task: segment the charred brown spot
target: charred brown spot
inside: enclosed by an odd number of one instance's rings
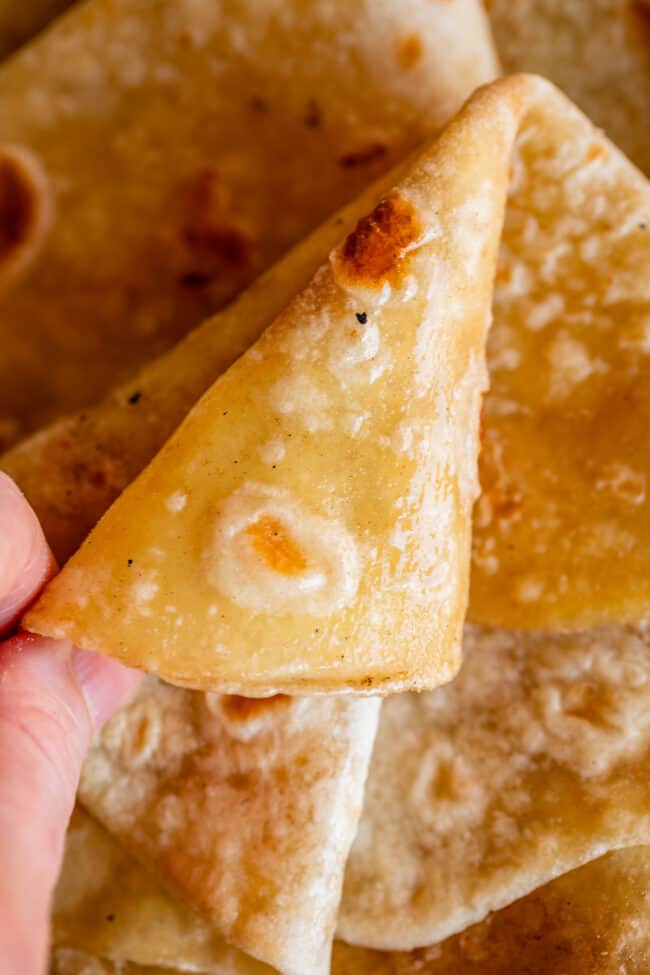
[[[265,561],[270,568],[279,573],[290,576],[303,571],[308,564],[300,548],[287,532],[281,521],[270,516],[263,516],[247,528],[247,533],[251,538],[253,547],[258,555]]]
[[[366,165],[376,161],[382,158],[387,154],[388,150],[386,146],[380,143],[376,143],[359,150],[345,154],[339,158],[339,164],[344,168],[353,168],[362,165]]]
[[[628,7],[628,32],[632,41],[645,49],[650,48],[650,2],[642,0],[631,0]]]
[[[396,57],[398,65],[405,70],[410,70],[415,66],[422,56],[423,52],[423,45],[422,40],[419,34],[413,33],[399,39],[396,44]]]
[[[264,698],[249,698],[236,695],[226,695],[221,698],[221,706],[222,714],[231,722],[245,724],[270,714],[284,710],[292,699],[286,695],[279,694]]]
[[[361,219],[343,243],[340,253],[340,270],[351,282],[363,285],[378,285],[394,277],[406,254],[421,236],[421,227],[414,208],[407,200],[397,194],[393,193],[380,202],[370,214]]]
[[[250,242],[247,235],[234,224],[228,203],[228,194],[217,172],[209,169],[203,169],[185,188],[184,216],[181,232],[181,238],[189,266],[179,276],[182,285],[189,288],[202,288],[221,276],[225,270],[230,271],[244,266],[249,262]]]
[[[503,454],[503,447],[499,440],[483,427],[481,422],[480,435],[480,472],[481,496],[477,505],[475,516],[477,525],[484,528],[498,522],[507,522],[520,518],[523,507],[523,494],[516,484],[510,479]]]
[[[306,110],[304,116],[304,123],[307,128],[318,128],[322,122],[322,111],[320,105],[314,99],[310,99],[307,104]]]
[[[196,227],[187,229],[185,233],[185,238],[190,247],[202,258],[206,259],[210,262],[216,260],[219,264],[224,263],[232,265],[239,265],[245,261],[247,252],[247,242],[243,234],[239,230],[225,228],[221,229]],[[201,272],[192,272],[196,275]]]
[[[252,111],[262,114],[268,112],[270,105],[263,97],[257,95],[250,97],[249,106]]]
[[[18,160],[8,156],[0,157],[0,261],[7,259],[15,251],[29,239],[36,229],[38,200],[34,185],[27,170]]]

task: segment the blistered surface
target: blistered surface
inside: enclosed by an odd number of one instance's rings
[[[646,847],[635,847],[627,850],[611,853],[536,890],[531,894],[444,942],[408,953],[379,952],[335,943],[332,975],[514,975],[614,975],[646,975],[650,961],[650,951],[647,934],[650,917],[650,850]]]
[[[548,78],[560,87],[637,165],[650,175],[650,148],[647,137],[650,120],[650,8],[646,0],[490,0],[489,9],[499,53],[505,72],[531,71]]]
[[[290,975],[326,972],[345,862],[361,808],[363,788],[377,721],[378,702],[294,699],[277,696],[254,699],[195,693],[165,685],[150,678],[136,700],[109,721],[85,763],[80,790],[81,800],[130,851],[210,922],[231,942]]]
[[[538,628],[561,625],[583,626],[610,620],[638,620],[646,615],[649,603],[647,554],[650,550],[647,485],[650,474],[647,427],[650,404],[650,277],[641,270],[650,262],[650,190],[645,179],[567,105],[563,113],[541,105],[527,115],[515,145],[508,202],[496,278],[492,326],[488,346],[491,387],[484,404],[480,474],[483,493],[475,509],[470,619],[482,622]]]
[[[353,943],[396,949],[428,945],[458,931],[565,872],[613,848],[647,842],[650,837],[646,767],[650,748],[650,687],[647,628],[612,627],[557,637],[468,627],[464,644],[465,661],[460,674],[449,686],[427,694],[394,696],[385,702],[366,792],[364,812],[348,863],[338,934]]]

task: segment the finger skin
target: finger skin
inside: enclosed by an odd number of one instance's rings
[[[8,632],[56,568],[54,559],[41,530],[37,518],[20,491],[8,476],[0,472],[0,634]]]
[[[43,975],[47,964],[50,899],[61,863],[66,828],[71,813],[83,758],[97,727],[134,692],[141,676],[108,658],[77,649],[66,641],[56,641],[20,632],[0,645],[0,969],[3,975]],[[53,570],[53,561],[33,513],[13,483],[2,474],[0,478],[0,626],[11,627],[23,608],[31,601]]]

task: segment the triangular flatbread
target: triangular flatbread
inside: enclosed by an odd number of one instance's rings
[[[131,858],[81,807],[76,807],[68,830],[65,858],[55,893],[53,908],[53,943],[107,958],[126,959],[133,963],[199,971],[208,975],[269,975],[272,970],[229,945],[207,924],[177,900],[170,898],[138,863]]]
[[[480,471],[483,495],[475,509],[470,618],[477,622],[534,629],[569,626],[581,628],[608,621],[634,622],[650,614],[650,443],[646,434],[650,415],[650,186],[647,180],[570,105],[539,84],[534,95],[530,87],[511,161],[512,175],[494,296],[494,321],[488,349],[491,388],[484,405],[484,427]]]
[[[650,754],[650,685],[648,625],[635,628],[612,626],[579,634],[551,635],[467,628],[463,669],[453,683],[428,694],[395,696],[385,701],[365,796],[364,812],[347,866],[337,933],[347,942],[384,949],[411,949],[440,941],[557,877],[614,848],[650,843],[650,788],[647,771]]]
[[[511,143],[518,127],[507,219],[504,226],[489,353],[493,388],[485,403],[482,460],[483,495],[475,511],[471,615],[474,619],[539,627],[643,618],[650,602],[645,565],[646,451],[643,399],[648,368],[642,342],[648,279],[637,270],[650,255],[650,235],[644,230],[650,195],[646,181],[552,87],[538,79],[519,77],[497,83],[471,100],[432,152],[431,174],[444,173],[434,190],[444,202],[436,219],[448,222],[455,274],[468,273],[472,262],[463,257],[463,247],[480,249],[479,240],[461,232],[471,225],[478,186],[496,186],[511,162]],[[106,541],[114,516],[102,527],[103,543],[85,548],[83,565],[97,557],[95,567],[57,580],[27,624],[61,633],[152,668],[161,664],[145,657],[155,634],[158,648],[170,629],[160,615],[154,635],[145,616],[137,619],[142,648],[135,646],[126,608],[131,576],[119,565],[119,577],[104,567],[131,558],[122,526]],[[133,511],[128,519],[138,521],[140,547],[157,548],[152,535],[163,528],[172,535],[190,518],[191,504],[173,519],[164,511],[158,460],[139,487],[146,520]],[[340,439],[328,471],[353,472],[357,498],[366,490],[357,445],[352,459]],[[265,361],[247,358],[228,374],[252,382],[269,381]],[[252,470],[258,482],[264,465],[258,453],[243,465],[230,446],[231,484]],[[167,665],[163,675],[172,680],[215,680],[204,658],[197,679],[186,658],[182,670]],[[101,592],[102,586],[111,590],[104,623],[94,597],[85,608],[75,604],[76,590]],[[255,432],[257,450],[278,439],[268,431],[269,412]],[[257,390],[237,388],[234,402],[246,400],[248,423]],[[308,687],[334,689],[350,678],[340,669],[336,684],[320,677]],[[440,237],[420,249],[420,257],[446,252]],[[409,675],[380,684],[373,680],[373,690],[409,686]],[[206,435],[204,406],[191,420],[195,434]],[[174,495],[175,459],[167,465],[166,497]],[[315,386],[329,390],[330,371],[319,368]],[[610,284],[603,284],[595,265],[607,260]],[[487,131],[500,149],[489,165]],[[284,478],[269,463],[261,482]],[[305,492],[304,466],[289,475]],[[308,293],[322,302],[324,277]],[[271,349],[278,331],[270,330],[260,348]],[[419,660],[420,687],[433,679]],[[410,659],[416,657],[412,638],[401,637]],[[479,139],[486,144],[485,156],[478,160],[473,149]],[[469,296],[456,282],[458,310]],[[210,394],[216,406],[222,399],[223,382]],[[331,435],[315,430],[319,444],[332,444]],[[90,583],[101,565],[108,578]],[[471,300],[479,301],[481,284],[478,276]],[[339,488],[339,505],[347,505],[346,488]],[[332,630],[314,625],[312,637]],[[639,409],[622,409],[631,397]],[[548,292],[549,283],[558,290],[555,300]],[[317,668],[313,655],[304,668]],[[381,378],[369,390],[382,391]],[[316,365],[302,362],[306,374]],[[625,296],[624,313],[616,294]],[[304,307],[293,306],[305,320]]]
[[[173,891],[210,922],[230,942],[288,975],[321,975],[327,971],[345,864],[361,811],[363,790],[379,712],[379,701],[337,698],[303,699],[280,697],[248,699],[190,692],[148,679],[135,701],[109,721],[85,761],[79,791],[81,802]]]
[[[69,637],[82,646],[107,652],[176,683],[240,693],[394,690],[435,686],[451,678],[459,665],[458,644],[466,605],[471,508],[477,492],[478,414],[485,383],[484,347],[507,176],[503,147],[515,128],[514,114],[503,112],[476,155],[474,119],[488,94],[471,105],[330,255],[330,260],[258,340],[211,388],[143,474],[124,493],[25,620],[26,627]]]
[[[0,302],[0,448],[58,414],[87,405],[153,355],[160,353],[206,315],[212,313],[326,216],[448,120],[475,86],[496,76],[496,62],[481,0],[453,0],[423,8],[419,0],[339,0],[325,4],[318,0],[179,0],[162,5],[146,0],[90,0],[75,7],[0,70],[0,129],[2,144],[27,148],[47,178],[46,189],[29,197],[30,212],[53,211],[54,219]],[[29,0],[18,5],[28,11],[46,0]],[[0,253],[0,278],[11,248]]]

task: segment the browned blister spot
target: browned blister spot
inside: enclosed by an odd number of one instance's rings
[[[633,43],[646,50],[650,49],[650,2],[647,0],[631,0],[627,9],[627,25],[628,33]]]
[[[586,157],[588,161],[603,160],[607,155],[607,149],[602,143],[594,142],[587,148]]]
[[[181,238],[185,253],[186,268],[180,275],[181,282],[185,287],[197,288],[204,287],[227,272],[244,267],[249,262],[250,250],[250,241],[247,234],[238,226],[232,214],[227,192],[217,172],[205,167],[185,186]]]
[[[289,534],[280,520],[269,516],[263,516],[247,528],[247,533],[251,538],[253,547],[256,552],[266,563],[273,570],[284,575],[291,576],[303,571],[307,565],[304,555],[299,547]]]
[[[380,143],[374,143],[364,148],[344,154],[339,158],[339,164],[344,168],[354,168],[361,165],[368,165],[382,158],[387,154],[388,150],[386,146]]]
[[[268,697],[262,698],[249,698],[236,695],[224,695],[220,702],[222,715],[227,718],[230,723],[236,723],[247,724],[269,714],[273,714],[284,711],[292,699],[286,695],[279,694]]]
[[[523,503],[523,495],[509,477],[503,457],[502,445],[483,428],[481,432],[481,445],[479,465],[480,471],[481,494],[475,512],[476,525],[483,528],[500,523],[510,522],[521,515]]]
[[[35,231],[37,220],[37,195],[29,174],[19,161],[9,156],[0,157],[0,261],[6,260],[17,250],[26,243]]]
[[[416,33],[412,33],[397,40],[396,45],[396,59],[399,66],[405,70],[409,70],[413,68],[421,58],[423,53],[423,46],[421,36]]]
[[[396,193],[392,193],[379,203],[371,213],[359,221],[356,227],[348,236],[342,246],[339,257],[339,270],[351,283],[369,286],[377,286],[396,277],[406,253],[421,237],[422,229],[413,205]]]

